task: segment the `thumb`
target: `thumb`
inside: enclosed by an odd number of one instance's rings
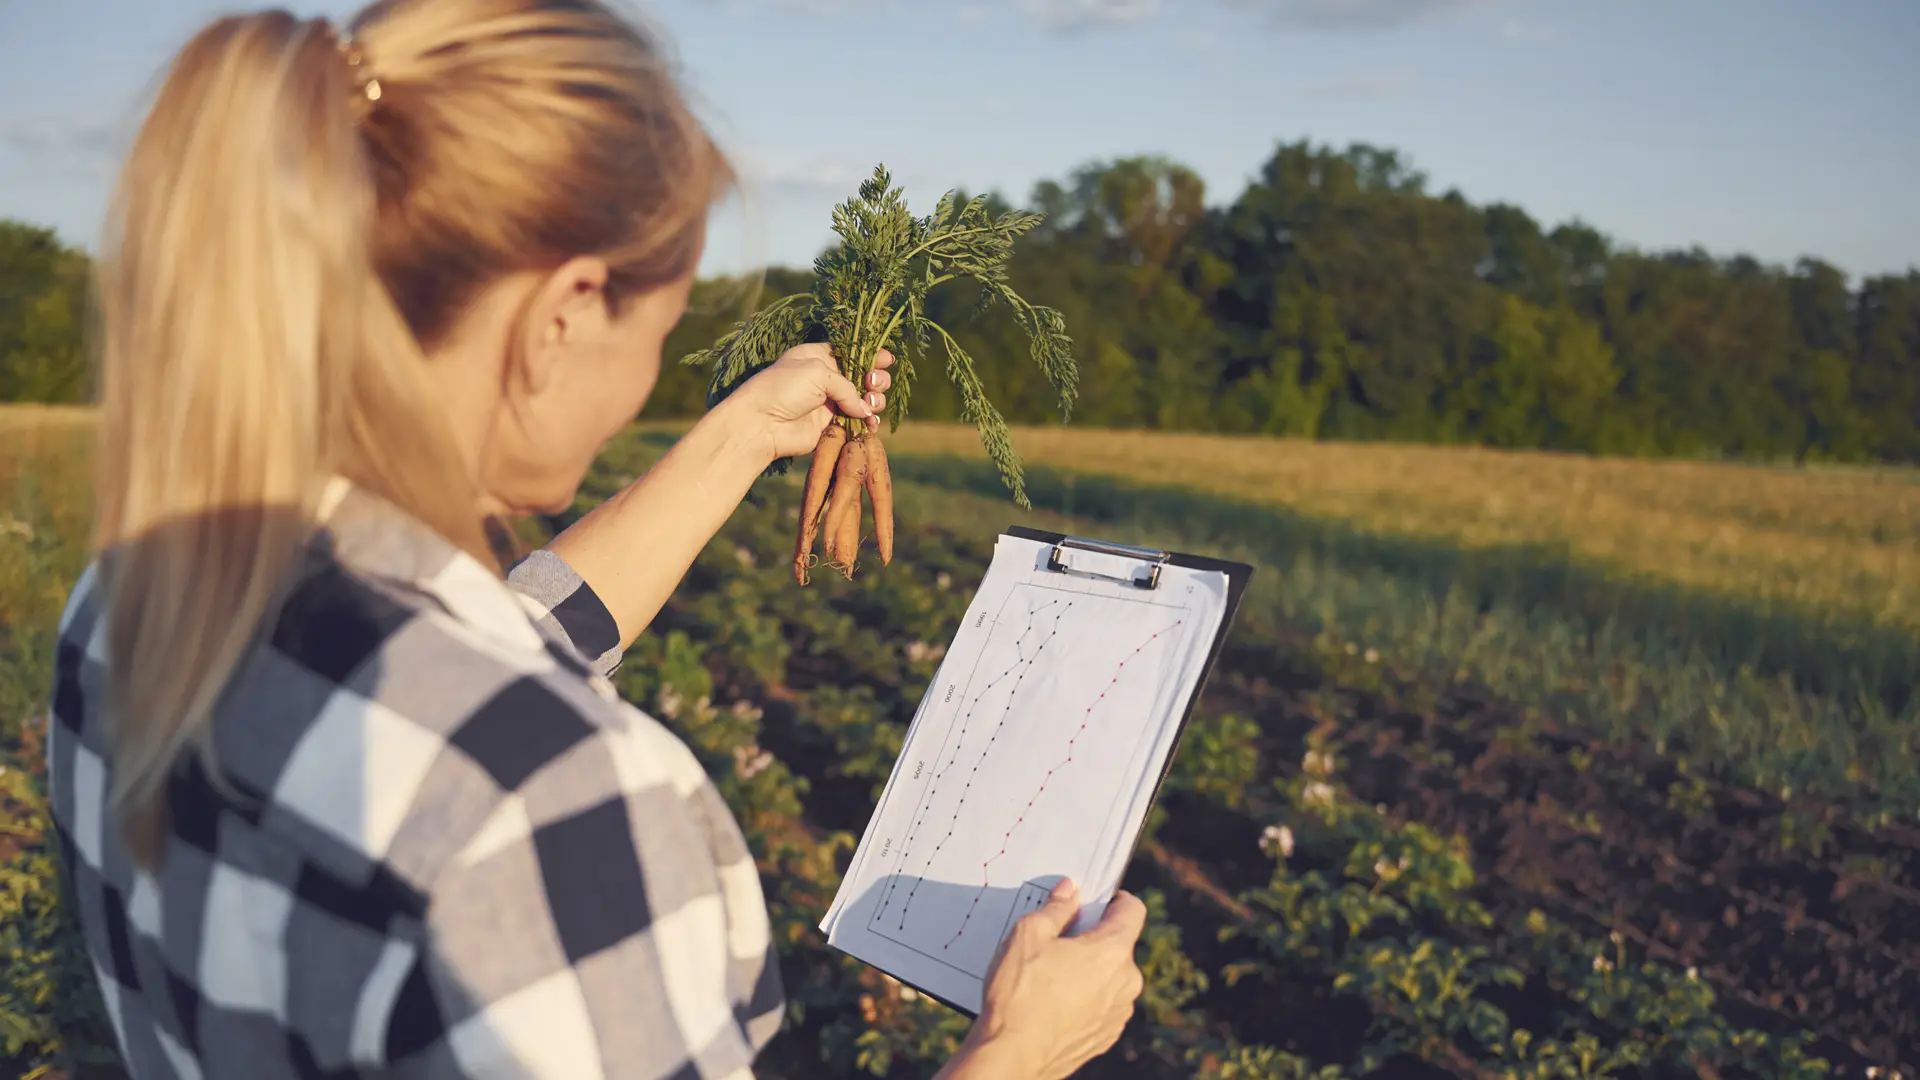
[[[859,389],[836,369],[827,364],[829,369],[824,375],[824,393],[842,415],[858,419],[873,416],[873,410]]]
[[[1038,927],[1050,937],[1059,937],[1079,912],[1079,892],[1076,884],[1070,879],[1063,878],[1054,888],[1043,906],[1025,916],[1024,920]]]
[[[1109,902],[1099,923],[1085,935],[1090,938],[1124,941],[1130,945],[1143,931],[1147,912],[1145,904],[1137,897],[1127,891],[1117,891]]]

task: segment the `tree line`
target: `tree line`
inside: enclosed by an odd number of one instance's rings
[[[1920,461],[1920,269],[1850,283],[1843,271],[1812,257],[1786,267],[1696,250],[1649,253],[1630,248],[1579,222],[1547,228],[1513,204],[1475,205],[1456,191],[1432,192],[1426,177],[1391,149],[1283,143],[1232,202],[1210,206],[1198,175],[1162,157],[1089,163],[1065,180],[1038,183],[1026,204],[1048,217],[1017,253],[1010,271],[1019,293],[1063,312],[1083,373],[1074,424],[1539,448],[1603,454],[1837,461]],[[41,229],[0,228],[0,399],[77,400],[86,392],[78,334],[85,261]],[[806,287],[807,269],[771,268],[761,281],[705,280],[668,344],[668,364],[646,414],[685,417],[703,409],[704,374],[673,363],[721,334],[753,293],[767,300]],[[934,297],[929,314],[960,333],[994,399],[1013,421],[1047,422],[1055,402],[1016,328],[1001,315],[967,321],[973,298],[959,290]],[[960,401],[942,378],[916,382],[913,416],[957,419]],[[939,193],[907,192],[919,207]]]

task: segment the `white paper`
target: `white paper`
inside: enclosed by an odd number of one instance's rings
[[[1190,698],[1194,693],[1227,605],[1226,574],[1164,565],[1155,590],[1046,570],[1052,545],[1002,535],[989,569],[912,722],[897,763],[822,926],[832,946],[973,1013],[979,1012],[985,973],[1017,917],[1040,906],[1061,876],[1078,882],[1083,905],[1070,934],[1095,924],[1116,890]],[[1138,559],[1068,548],[1072,569],[1127,576],[1142,563]]]

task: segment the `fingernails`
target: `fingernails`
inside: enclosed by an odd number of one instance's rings
[[[870,408],[877,410],[881,408],[884,400],[881,394],[870,392],[865,397],[865,401]]]
[[[1054,886],[1051,892],[1051,897],[1055,899],[1068,899],[1077,892],[1077,887],[1071,879],[1063,879]]]

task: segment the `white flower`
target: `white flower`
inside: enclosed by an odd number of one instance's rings
[[[1262,850],[1270,854],[1277,852],[1281,858],[1289,858],[1294,851],[1295,837],[1290,827],[1282,825],[1269,825],[1263,832],[1260,844]]]
[[[935,579],[936,586],[942,590],[946,590],[950,588],[952,581],[950,574],[946,572],[940,572]]]
[[[1309,750],[1304,757],[1302,766],[1305,771],[1311,774],[1324,776],[1330,774],[1333,770],[1333,763],[1331,754],[1316,750]]]
[[[1335,793],[1332,786],[1324,782],[1317,781],[1307,784],[1302,794],[1302,801],[1309,805],[1332,805]]]
[[[1686,978],[1690,981],[1697,981],[1698,977],[1698,971],[1696,966],[1689,966],[1686,970]]]
[[[919,995],[912,987],[903,986],[900,992],[901,998],[906,1001],[916,1001]]]
[[[737,562],[744,568],[753,568],[756,564],[756,560],[752,551],[744,545],[736,545],[734,552]]]
[[[1879,1068],[1876,1066],[1868,1066],[1865,1071],[1865,1075],[1871,1080],[1879,1075]]]
[[[1399,876],[1401,867],[1389,861],[1383,856],[1377,859],[1374,868],[1377,877],[1384,881],[1393,881]]]
[[[730,710],[736,718],[750,722],[760,720],[764,711],[747,699],[739,699],[734,702]]]
[[[1594,958],[1593,966],[1593,970],[1602,972],[1612,970],[1612,963],[1603,955],[1599,955]]]
[[[1609,939],[1617,946],[1621,945],[1623,941],[1622,935],[1618,931],[1614,931],[1609,934]]]
[[[1376,649],[1368,648],[1364,655],[1365,662],[1369,664],[1376,664],[1379,660],[1379,654]]]
[[[750,779],[769,766],[774,760],[771,753],[756,746],[734,747],[733,754],[737,769],[742,779]]]
[[[670,719],[674,719],[678,717],[683,701],[681,695],[670,687],[666,686],[661,689],[657,698],[656,707],[663,717]]]

